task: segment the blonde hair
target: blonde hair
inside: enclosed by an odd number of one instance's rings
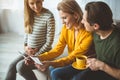
[[[61,10],[64,12],[71,14],[77,14],[77,18],[78,17],[76,21],[76,23],[82,27],[84,26],[81,24],[82,17],[83,15],[83,13],[78,3],[74,0],[62,0],[57,6],[58,11]]]
[[[24,20],[25,32],[29,34],[32,33],[33,26],[34,20],[34,13],[30,8],[28,4],[28,0],[24,0]]]

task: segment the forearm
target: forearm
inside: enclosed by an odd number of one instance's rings
[[[110,65],[104,64],[102,68],[99,70],[101,70],[107,73],[113,77],[119,80],[120,80],[120,69],[118,69],[108,66]]]
[[[53,66],[54,68],[61,67],[60,65],[59,67],[59,63],[55,61],[50,61],[50,65],[48,66]]]

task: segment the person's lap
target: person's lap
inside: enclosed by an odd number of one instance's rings
[[[118,80],[112,77],[106,73],[102,71],[93,71],[88,68],[84,70],[79,70],[75,69],[70,65],[65,67],[55,68],[51,67],[49,68],[52,80]]]
[[[55,79],[59,80],[57,79],[62,80],[69,80],[70,79],[75,75],[81,71],[76,69],[75,69],[70,65],[68,66],[57,68],[49,68],[52,80],[57,80]]]
[[[118,80],[112,77],[106,73],[102,71],[93,71],[88,68],[89,69],[86,69],[80,72],[76,75],[74,76],[72,80]]]
[[[16,58],[10,65],[8,71],[6,75],[5,80],[15,80],[16,79],[16,75],[17,71],[16,70],[16,66],[18,62],[24,59],[22,56],[20,56]]]

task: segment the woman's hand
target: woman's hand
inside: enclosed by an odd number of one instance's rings
[[[43,65],[37,64],[34,65],[41,71],[46,71],[48,68],[52,63],[52,61],[43,61],[42,64]]]
[[[37,51],[38,53],[38,48],[31,48],[27,46],[25,46],[25,51],[28,56],[33,56]]]
[[[34,63],[34,62],[30,57],[25,57],[27,58],[24,58],[26,66],[27,65],[33,65]]]
[[[94,71],[101,70],[102,70],[103,66],[104,68],[105,63],[95,58],[88,58],[87,61],[87,65],[90,69]]]

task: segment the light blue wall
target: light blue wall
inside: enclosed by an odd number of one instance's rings
[[[79,4],[81,7],[83,11],[85,6],[88,2],[95,1],[102,1],[108,4],[110,7],[113,13],[113,19],[119,19],[120,21],[120,0],[76,0]]]
[[[105,2],[109,5],[112,10],[113,14],[113,19],[115,19],[120,20],[120,8],[119,10],[120,6],[120,3],[119,5],[120,1],[120,0],[76,0],[84,12],[84,8],[87,3],[93,1],[101,1]],[[56,34],[58,34],[60,32],[62,24],[60,18],[58,14],[58,12],[56,8],[57,4],[62,0],[54,0],[50,2],[49,0],[44,0],[44,6],[49,9],[55,14],[56,24]]]
[[[63,0],[54,0],[52,1],[48,0],[44,0],[44,7],[47,8],[51,11],[52,11],[52,12],[54,15],[56,23],[55,29],[55,33],[56,35],[60,33],[62,25],[61,18],[60,20],[59,14],[57,10],[57,4],[61,1]]]

